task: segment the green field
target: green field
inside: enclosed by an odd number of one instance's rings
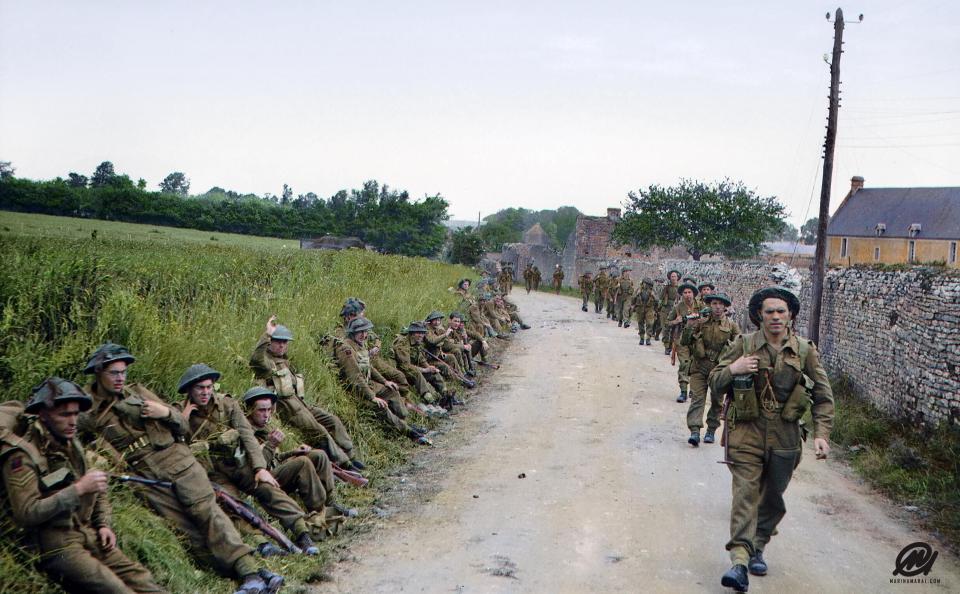
[[[291,249],[299,250],[299,240],[225,233],[207,232],[188,229],[89,219],[0,211],[0,232],[4,236],[31,237],[43,237],[65,239],[90,239],[95,231],[97,239],[135,240],[166,243],[224,245],[277,250]]]
[[[252,380],[246,361],[270,314],[275,314],[296,333],[290,356],[305,375],[311,396],[341,416],[350,430],[363,458],[370,464],[372,484],[407,458],[412,447],[408,440],[388,433],[339,386],[327,352],[317,341],[334,327],[341,304],[349,295],[366,301],[369,315],[387,345],[399,328],[435,309],[450,311],[458,302],[449,288],[469,270],[420,258],[381,255],[357,250],[340,252],[302,251],[291,241],[237,235],[211,234],[188,230],[35,215],[0,213],[0,255],[5,263],[0,274],[0,370],[7,398],[26,399],[32,386],[51,374],[81,382],[81,367],[93,347],[109,339],[128,346],[138,359],[131,369],[131,382],[142,382],[173,402],[179,399],[174,386],[185,367],[204,361],[222,372],[221,389],[234,394],[245,392]],[[230,592],[230,583],[195,565],[172,532],[120,488],[114,487],[116,526],[122,548],[145,563],[172,592]],[[0,521],[0,593],[58,591],[30,567],[22,551],[12,544]],[[324,544],[324,558],[270,560],[269,566],[301,584],[320,579],[326,559],[341,537]],[[341,500],[368,510],[377,490],[341,487]]]

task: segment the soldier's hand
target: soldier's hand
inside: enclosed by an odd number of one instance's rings
[[[83,475],[75,484],[78,495],[84,495],[92,493],[102,493],[107,491],[108,483],[108,476],[105,472],[98,470],[92,470]]]
[[[380,347],[375,347],[368,349],[368,351],[370,356],[372,357],[377,355],[380,351]]]
[[[146,418],[155,419],[163,419],[168,417],[171,413],[170,408],[161,403],[145,399],[141,407],[141,416]]]
[[[111,528],[107,526],[102,526],[97,531],[99,543],[104,552],[108,552],[114,549],[116,545],[117,539],[115,534]]]
[[[469,352],[467,353],[471,352],[472,349],[471,345],[467,344],[464,344],[463,347],[464,351]]]
[[[394,382],[388,380],[384,382],[384,385],[394,390],[399,390],[399,385]]]
[[[280,445],[284,439],[285,435],[280,429],[275,429],[269,433],[267,438],[269,443],[275,447]]]
[[[756,373],[758,370],[758,358],[755,356],[741,356],[729,366],[730,373],[734,375],[740,375]]]
[[[268,335],[272,335],[278,325],[277,320],[277,314],[272,314],[268,320],[266,324],[265,330]]]
[[[270,472],[266,469],[261,469],[255,474],[255,479],[257,483],[265,483],[280,489],[280,485]]]
[[[447,328],[445,332],[445,336],[449,336],[453,333],[453,329],[451,328]]]
[[[829,454],[830,448],[829,444],[827,440],[823,438],[814,438],[814,447],[815,451],[816,459],[821,460],[825,460]]]
[[[388,407],[388,403],[383,399],[378,397],[374,397],[373,401],[379,408],[383,409],[387,409]]]
[[[296,450],[296,452],[300,453],[301,454],[306,454],[312,451],[312,447],[307,444],[300,444]]]
[[[191,400],[184,406],[182,410],[182,414],[184,418],[188,418],[197,408]]]
[[[439,369],[436,366],[430,365],[427,366],[428,373],[439,373]]]

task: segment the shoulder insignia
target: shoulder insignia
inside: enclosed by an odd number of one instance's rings
[[[10,469],[12,473],[16,473],[23,470],[23,455],[19,455],[11,459]]]

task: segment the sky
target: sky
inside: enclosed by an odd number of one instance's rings
[[[687,178],[741,180],[761,196],[778,196],[796,226],[817,213],[829,86],[829,65],[834,28],[824,17],[838,5],[812,2],[497,1],[336,2],[295,0],[281,2],[0,0],[0,160],[12,162],[19,177],[50,179],[73,171],[89,175],[102,160],[153,188],[171,171],[185,172],[196,194],[216,186],[243,192],[280,194],[283,184],[326,197],[372,178],[418,197],[439,193],[449,201],[453,219],[476,219],[510,206],[540,209],[571,205],[590,215],[622,204],[628,191]],[[867,187],[960,186],[960,4],[944,0],[863,0],[845,6],[844,53],[841,62],[842,96],[831,211],[841,202],[853,175],[863,175]]]

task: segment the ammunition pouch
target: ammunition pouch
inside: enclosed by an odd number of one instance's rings
[[[302,396],[304,389],[304,380],[302,374],[294,374],[287,366],[274,371],[273,376],[273,386],[279,398],[286,398],[299,395]]]
[[[782,408],[781,417],[785,422],[796,422],[803,417],[811,403],[811,396],[814,383],[812,379],[805,374],[800,374],[798,381]]]
[[[704,343],[702,337],[697,337],[693,342],[691,350],[691,353],[695,359],[703,359],[707,358],[708,354],[705,348]]]
[[[758,399],[752,375],[747,376],[735,376],[732,383],[732,393],[730,411],[733,420],[740,422],[755,420],[759,415],[759,406]]]

